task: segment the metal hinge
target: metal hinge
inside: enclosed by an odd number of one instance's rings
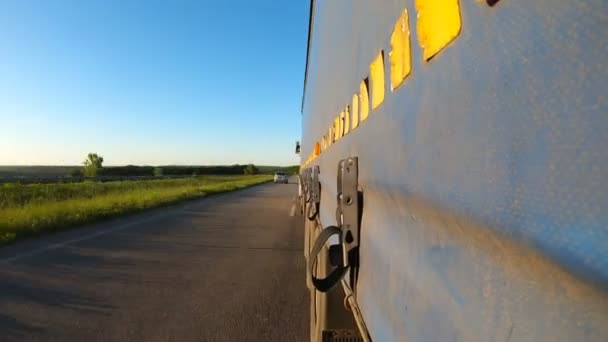
[[[319,179],[319,175],[320,171],[319,166],[313,166],[312,171],[311,182],[309,186],[309,191],[311,192],[310,197],[310,204],[307,211],[307,216],[310,221],[315,220],[318,215],[319,211],[320,203],[321,189]]]
[[[339,162],[337,176],[337,194],[336,225],[324,228],[319,234],[311,250],[308,267],[312,276],[312,282],[316,289],[325,293],[339,282],[350,267],[350,274],[349,284],[351,288],[355,288],[359,262],[359,232],[362,209],[362,197],[358,189],[358,157],[350,157]],[[315,272],[316,258],[321,250],[326,247],[326,244],[333,235],[339,235],[339,245],[329,246],[329,260],[331,265],[335,267],[326,278],[315,278]],[[312,202],[312,199],[321,200],[312,193],[308,214],[310,219],[314,207],[314,216],[318,215],[319,209],[318,202]],[[311,188],[315,188],[314,192],[320,195],[320,183],[318,183],[318,168],[313,173],[316,184],[309,184]]]
[[[312,169],[308,168],[304,170],[304,191],[305,199],[307,203],[310,201],[310,194],[311,174],[311,170]]]
[[[337,188],[338,186],[336,219],[338,225],[342,231],[341,241],[343,248],[342,252],[343,256],[343,265],[346,267],[357,262],[358,257],[352,255],[358,253],[359,239],[360,213],[358,183],[358,157],[350,157],[340,161],[338,169],[338,177]]]
[[[299,176],[300,180],[300,196],[301,212],[304,214],[306,211],[308,203],[310,200],[310,185],[311,181],[310,172],[310,168],[305,168],[307,169],[302,170]]]
[[[320,170],[319,166],[314,166],[312,170],[311,186],[312,196],[312,202],[315,203],[319,203],[321,194],[320,191],[320,185],[319,178]]]

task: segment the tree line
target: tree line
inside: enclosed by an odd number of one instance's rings
[[[82,176],[92,178],[99,176],[178,176],[190,175],[192,176],[203,175],[254,175],[262,173],[271,173],[279,170],[295,174],[299,171],[299,166],[293,166],[280,168],[272,167],[259,167],[253,164],[242,165],[238,164],[222,166],[140,166],[133,165],[121,166],[113,166],[107,167],[103,166],[103,157],[95,153],[89,153],[83,163],[83,167],[72,171],[72,176]]]

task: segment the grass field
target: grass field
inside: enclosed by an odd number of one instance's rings
[[[260,175],[258,176],[202,176],[194,178],[112,182],[55,183],[51,184],[28,184],[8,183],[0,186],[0,245],[9,243],[21,237],[35,235],[97,220],[168,204],[209,194],[235,190],[270,180],[272,176]]]

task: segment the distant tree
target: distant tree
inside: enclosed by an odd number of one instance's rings
[[[102,168],[103,161],[103,157],[95,153],[88,153],[87,157],[83,163],[84,167],[83,168],[83,173],[85,177],[96,177]]]
[[[259,171],[257,167],[253,164],[248,164],[244,169],[244,171],[243,171],[245,175],[254,175],[258,173]]]
[[[153,175],[156,177],[160,177],[163,176],[163,169],[160,167],[155,167],[153,171]]]

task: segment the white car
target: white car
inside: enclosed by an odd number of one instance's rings
[[[285,172],[279,171],[275,173],[274,178],[274,183],[283,183],[287,184],[288,182],[288,176]]]

